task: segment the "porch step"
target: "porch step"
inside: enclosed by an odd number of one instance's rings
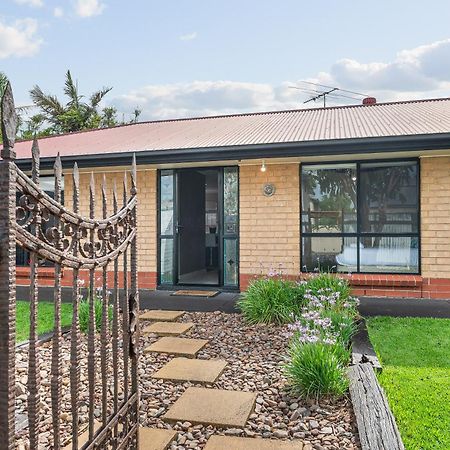
[[[227,365],[226,361],[217,359],[213,360],[204,360],[181,358],[174,358],[151,376],[154,378],[175,381],[187,381],[203,383],[214,383],[221,375]]]
[[[194,323],[172,322],[154,322],[154,323],[146,327],[142,330],[142,334],[156,334],[162,336],[175,336],[180,335],[185,333],[194,327]]]
[[[158,310],[150,310],[142,314],[138,317],[143,320],[158,321],[167,321],[171,322],[176,320],[185,314],[185,311]]]
[[[172,441],[176,436],[177,432],[173,430],[141,427],[139,431],[139,450],[166,450],[169,446]]]
[[[244,427],[248,419],[254,408],[257,394],[248,392],[189,387],[171,407],[163,417],[164,420],[172,422],[187,421],[196,424],[210,425],[224,427]]]
[[[209,341],[201,339],[194,339],[174,337],[162,337],[157,341],[144,349],[144,353],[154,352],[155,353],[163,353],[181,356],[185,356],[195,358],[197,354]]]
[[[286,441],[270,439],[251,438],[247,438],[224,436],[214,435],[209,438],[203,450],[221,450],[225,449],[242,450],[303,450],[303,443],[300,441]]]

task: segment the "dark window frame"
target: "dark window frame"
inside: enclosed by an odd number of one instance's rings
[[[397,158],[393,159],[371,159],[316,162],[301,163],[299,168],[300,188],[300,269],[302,273],[311,272],[304,270],[303,237],[338,237],[342,238],[347,237],[355,237],[357,248],[357,271],[348,271],[352,273],[375,275],[421,275],[421,185],[420,162],[420,158]],[[418,228],[417,232],[399,233],[387,233],[361,232],[361,214],[359,206],[361,202],[361,192],[360,179],[361,165],[369,163],[390,163],[394,164],[404,162],[414,162],[417,170],[417,184],[416,188],[417,210],[418,215],[417,220]],[[332,167],[339,164],[355,164],[356,170],[356,210],[357,218],[356,222],[357,228],[356,232],[333,232],[329,233],[317,232],[303,232],[303,224],[302,220],[303,210],[303,168],[310,166],[315,166],[319,164]],[[418,246],[418,258],[417,271],[400,272],[372,271],[369,272],[360,270],[360,256],[359,245],[361,237],[410,237],[417,238]]]

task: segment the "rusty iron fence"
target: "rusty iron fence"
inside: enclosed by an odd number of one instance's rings
[[[16,253],[16,243],[30,252],[30,332],[28,356],[28,399],[27,404],[29,445],[31,449],[38,449],[42,414],[40,368],[40,345],[37,334],[38,282],[41,259],[53,263],[55,272],[54,291],[54,326],[52,342],[51,372],[50,389],[53,443],[51,448],[62,449],[61,418],[64,386],[62,377],[63,351],[70,352],[70,383],[71,445],[73,449],[137,449],[139,404],[138,379],[138,337],[137,235],[136,216],[137,199],[136,176],[136,162],[133,156],[129,194],[126,172],[123,187],[123,198],[119,201],[115,184],[113,190],[113,210],[108,217],[106,183],[104,178],[101,193],[102,218],[95,218],[95,199],[94,178],[92,174],[89,192],[90,215],[86,218],[80,214],[80,180],[78,166],[74,165],[71,175],[73,189],[72,208],[65,207],[61,201],[62,165],[58,154],[54,166],[54,197],[47,195],[39,184],[39,169],[40,159],[38,141],[33,142],[31,178],[17,167],[14,146],[17,120],[11,88],[8,84],[3,98],[1,123],[3,139],[0,166],[0,448],[13,449],[16,444],[15,421],[15,387]],[[71,271],[73,276],[72,297],[73,312],[70,336],[63,336],[61,322],[61,280],[63,270]],[[81,274],[88,272],[87,300],[89,307],[89,323],[86,337],[80,331],[79,311],[81,299]],[[89,400],[82,402],[88,409],[86,424],[80,420],[81,390]],[[101,301],[101,324],[100,335],[96,334],[96,304]],[[83,385],[80,380],[81,358],[86,358],[87,375]],[[87,441],[79,442],[79,436],[86,427]],[[101,281],[101,295],[95,292],[98,277]],[[113,278],[108,277],[108,270],[112,267]],[[70,339],[70,343],[63,347],[63,341]]]

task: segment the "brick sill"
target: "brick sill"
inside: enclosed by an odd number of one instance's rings
[[[419,275],[404,275],[382,274],[351,274],[349,275],[343,274],[339,276],[348,280],[351,286],[381,287],[420,287],[423,283],[423,278]]]

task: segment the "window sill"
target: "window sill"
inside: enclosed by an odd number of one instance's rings
[[[343,278],[347,279],[351,286],[360,286],[405,287],[415,287],[423,285],[423,278],[419,275],[373,274],[351,274],[349,275],[339,275]]]

